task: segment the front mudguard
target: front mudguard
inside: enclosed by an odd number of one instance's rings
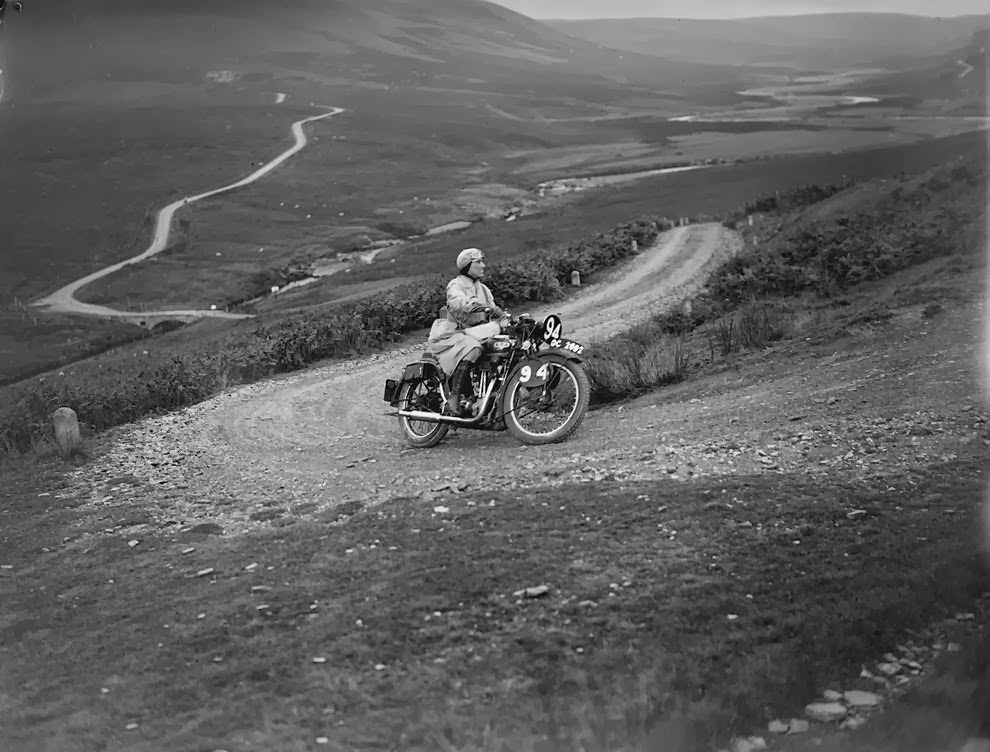
[[[583,359],[581,355],[571,350],[563,348],[551,348],[541,350],[525,361],[517,363],[506,378],[506,384],[519,373],[526,363],[534,360],[539,361],[555,358],[580,364],[583,364]],[[559,374],[556,374],[545,386],[541,383],[540,387],[552,389],[556,387],[559,380]]]
[[[582,355],[566,349],[564,348],[550,348],[552,349],[541,350],[536,354],[535,358],[540,359],[546,356],[554,355],[564,359],[580,363],[584,362]]]

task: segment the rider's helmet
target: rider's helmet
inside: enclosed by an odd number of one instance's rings
[[[456,265],[459,273],[466,274],[472,263],[480,260],[484,261],[484,254],[479,248],[468,248],[461,251],[458,255],[456,261]]]

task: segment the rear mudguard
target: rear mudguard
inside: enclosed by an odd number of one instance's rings
[[[386,379],[385,401],[394,407],[398,405],[398,395],[403,385],[407,383],[417,383],[435,377],[443,382],[443,376],[436,364],[429,361],[417,361],[406,365],[399,380]]]

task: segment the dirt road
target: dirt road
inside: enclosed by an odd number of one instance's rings
[[[250,184],[270,173],[306,146],[308,141],[303,128],[308,123],[335,116],[345,110],[335,107],[325,107],[327,112],[301,119],[292,124],[293,145],[243,179],[221,187],[177,200],[166,206],[158,212],[151,245],[139,255],[108,266],[66,285],[31,305],[49,312],[88,315],[111,318],[142,319],[168,315],[179,317],[208,317],[234,319],[249,318],[250,314],[241,314],[215,310],[169,310],[127,311],[79,301],[74,297],[77,291],[90,283],[130,265],[142,262],[164,251],[168,245],[173,216],[180,209],[194,202],[228,192]]]
[[[244,387],[178,413],[151,419],[106,434],[101,456],[75,476],[83,484],[111,475],[129,474],[153,484],[163,493],[162,521],[198,519],[219,523],[228,533],[252,527],[281,510],[318,512],[341,502],[377,503],[402,495],[429,492],[448,483],[476,488],[523,481],[523,476],[540,476],[538,470],[561,470],[585,463],[579,458],[613,443],[614,414],[592,413],[576,437],[567,443],[550,447],[525,449],[504,433],[455,431],[435,450],[408,450],[382,398],[383,382],[422,350],[419,344],[399,351],[313,369],[286,377]],[[709,267],[738,250],[740,238],[716,223],[679,227],[661,235],[655,244],[603,282],[588,288],[564,304],[532,313],[560,312],[569,335],[586,342],[601,341],[665,306],[674,305],[703,279]]]

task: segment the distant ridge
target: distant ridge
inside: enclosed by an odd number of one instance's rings
[[[988,67],[987,50],[990,45],[990,29],[984,28],[972,33],[968,42],[960,47],[911,61],[902,71],[874,79],[861,88],[864,92],[882,95],[903,95],[924,99],[968,100],[980,113],[985,112]]]
[[[35,78],[74,76],[96,77],[134,72],[127,66],[147,72],[168,71],[169,81],[186,70],[231,61],[248,64],[253,61],[304,64],[308,71],[353,75],[356,71],[367,80],[398,81],[411,76],[481,79],[523,87],[529,74],[571,77],[571,85],[631,85],[682,93],[697,85],[730,87],[744,73],[736,68],[704,61],[688,62],[602,47],[485,0],[175,0],[60,0],[56,3],[38,3],[20,19],[15,52],[37,70]],[[70,69],[61,60],[72,59]]]
[[[965,45],[974,31],[990,24],[990,14],[935,18],[907,14],[862,12],[858,13],[822,13],[792,16],[771,16],[721,20],[660,18],[573,20],[550,19],[543,22],[565,33],[611,47],[648,54],[656,54],[684,62],[705,62],[724,65],[775,65],[799,68],[836,68],[865,65],[900,64],[907,60]]]

